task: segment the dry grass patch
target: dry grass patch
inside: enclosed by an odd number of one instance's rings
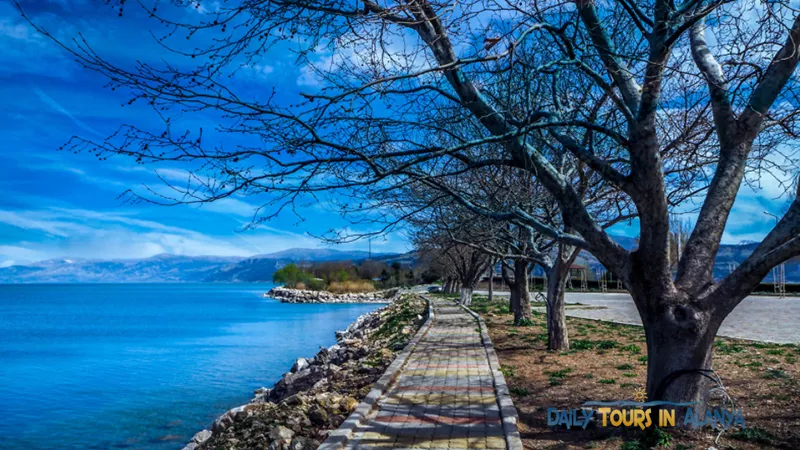
[[[371,292],[375,290],[373,282],[368,280],[355,280],[357,281],[331,282],[328,287],[327,291],[338,294],[349,293],[356,293]]]
[[[635,389],[645,385],[647,353],[643,328],[582,319],[567,318],[572,350],[560,353],[546,352],[546,327],[544,314],[534,314],[532,326],[514,327],[507,306],[502,300],[489,305],[484,299],[478,299],[473,309],[480,311],[487,323],[502,366],[514,368],[505,375],[520,415],[523,441],[526,448],[572,449],[583,448],[636,450],[645,448],[643,434],[601,428],[583,431],[548,428],[546,424],[546,407],[577,408],[585,401],[631,399]],[[800,366],[797,361],[800,347],[719,338],[714,347],[714,368],[722,378],[729,393],[743,410],[747,429],[738,433],[726,432],[715,445],[716,434],[707,429],[692,433],[678,430],[651,431],[650,443],[660,443],[659,448],[706,450],[712,446],[720,450],[727,449],[800,448]]]

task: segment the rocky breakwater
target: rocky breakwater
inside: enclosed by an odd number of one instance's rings
[[[315,450],[325,439],[329,431],[336,429],[358,405],[395,357],[396,353],[403,349],[427,317],[427,302],[412,293],[397,296],[391,304],[376,311],[361,316],[344,331],[336,332],[337,344],[320,350],[312,359],[299,358],[290,370],[271,389],[259,388],[250,403],[231,409],[216,420],[210,430],[204,430],[196,434],[183,450],[201,450],[222,449]]]
[[[265,297],[269,297],[277,299],[284,303],[386,303],[391,301],[400,294],[400,289],[391,289],[379,291],[360,293],[350,293],[338,294],[325,291],[301,290],[281,287],[277,287],[264,294]]]

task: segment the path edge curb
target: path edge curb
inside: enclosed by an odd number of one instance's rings
[[[337,450],[343,447],[348,441],[352,433],[373,410],[381,398],[396,379],[411,354],[416,348],[420,340],[425,336],[432,325],[434,318],[433,305],[431,299],[424,295],[411,293],[425,300],[428,307],[428,316],[426,320],[403,350],[387,368],[383,375],[376,381],[367,395],[356,408],[338,428],[329,432],[328,437],[316,450]]]
[[[488,333],[488,328],[483,318],[468,307],[460,304],[458,305],[465,310],[476,319],[479,325],[482,342],[489,361],[490,367],[493,377],[500,410],[501,418],[508,450],[522,450],[523,447],[518,427],[519,416],[511,398],[509,390],[503,374],[500,370],[500,364],[491,339]]]

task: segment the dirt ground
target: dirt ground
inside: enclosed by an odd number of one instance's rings
[[[588,401],[632,400],[636,388],[644,388],[647,360],[645,338],[641,327],[574,318],[567,318],[571,348],[569,352],[555,353],[546,351],[546,327],[544,314],[535,314],[532,326],[514,327],[505,301],[500,300],[489,304],[485,298],[476,297],[472,306],[486,321],[520,417],[520,427],[525,449],[561,449],[584,448],[633,450],[649,448],[694,449],[760,449],[767,448],[800,449],[800,347],[720,338],[715,343],[713,364],[729,395],[742,410],[747,429],[720,433],[708,429],[691,432],[668,428],[640,432],[589,426],[587,430],[547,427],[546,408],[573,409]]]

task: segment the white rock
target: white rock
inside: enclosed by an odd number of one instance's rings
[[[269,438],[276,441],[290,441],[294,437],[295,433],[290,429],[286,427],[280,425],[273,428],[269,431]]]
[[[307,359],[301,357],[296,360],[291,369],[292,372],[295,373],[300,371],[309,366],[309,361],[308,363]]]
[[[194,435],[191,441],[197,444],[202,444],[212,437],[212,433],[210,430],[206,430],[204,429]]]

